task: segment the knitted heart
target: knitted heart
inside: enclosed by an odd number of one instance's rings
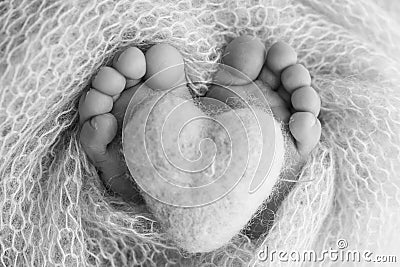
[[[277,180],[284,158],[284,141],[280,127],[269,113],[260,107],[252,106],[240,107],[233,109],[209,99],[200,105],[189,99],[184,99],[170,93],[162,93],[158,92],[146,98],[138,104],[128,106],[123,131],[123,145],[126,161],[132,175],[142,191],[147,204],[167,233],[180,247],[190,252],[202,252],[214,250],[225,244],[245,226],[263,202],[270,194]]]

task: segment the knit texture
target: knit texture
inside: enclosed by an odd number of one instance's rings
[[[276,250],[317,250],[335,248],[338,238],[346,239],[351,248],[386,254],[397,252],[395,242],[399,240],[400,206],[400,35],[399,4],[395,1],[304,0],[300,1],[179,1],[174,3],[161,1],[112,1],[17,0],[0,2],[0,266],[130,266],[135,265],[228,266],[252,263],[267,264],[257,261],[258,250],[265,245]],[[140,205],[128,205],[105,189],[80,146],[77,107],[79,96],[99,68],[109,62],[114,54],[128,46],[135,45],[144,50],[156,43],[165,42],[177,47],[184,57],[188,75],[209,78],[225,43],[242,34],[257,36],[269,46],[277,40],[285,41],[298,52],[300,62],[308,68],[313,78],[313,86],[322,97],[322,140],[310,156],[295,186],[284,200],[269,231],[254,240],[238,233],[229,244],[209,253],[190,254],[181,252],[167,239],[156,220]],[[210,61],[210,68],[198,68],[195,61]]]

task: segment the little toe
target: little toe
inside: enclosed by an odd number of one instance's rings
[[[320,98],[318,94],[313,88],[309,86],[305,86],[295,90],[292,94],[291,96],[291,100],[292,106],[296,111],[305,112],[312,112],[316,118],[319,114],[321,106],[321,102]]]
[[[215,82],[225,85],[242,85],[247,84],[257,78],[265,61],[266,53],[264,44],[257,38],[245,35],[236,38],[228,44],[224,51],[222,58],[222,65],[220,70],[216,74],[214,78]]]
[[[115,117],[109,113],[105,113],[94,117],[84,123],[81,130],[80,136],[80,140],[83,148],[95,165],[97,167],[103,162],[108,160],[107,150],[107,146],[114,138],[117,132],[117,122]]]
[[[139,48],[135,47],[129,47],[124,51],[116,56],[113,61],[113,67],[117,70],[129,80],[139,80],[145,75],[146,71],[146,61],[145,56]]]
[[[186,84],[183,58],[179,51],[174,47],[168,44],[161,43],[153,46],[147,51],[145,55],[146,61],[146,67],[145,84],[154,90],[167,90],[172,89],[180,85]]]
[[[85,122],[81,130],[80,137],[80,141],[84,150],[99,172],[100,177],[107,188],[120,195],[126,200],[136,200],[140,197],[136,186],[130,179],[128,174],[129,172],[117,149],[113,149],[109,147],[117,132],[117,122],[114,116],[109,113],[93,117],[92,119]]]
[[[113,97],[103,93],[95,89],[91,89],[82,95],[79,102],[79,108],[80,122],[81,124],[91,117],[94,116],[110,112],[113,107]]]
[[[307,112],[295,112],[291,117],[289,123],[289,128],[292,134],[296,141],[297,150],[302,157],[308,155],[317,144],[319,142],[321,134],[321,126],[320,122],[313,113]]]
[[[301,88],[299,87],[310,86],[311,84],[311,77],[308,70],[302,65],[300,64],[295,64],[290,66],[284,70],[283,71],[281,75],[281,81],[284,88],[290,93],[291,93],[296,89]]]
[[[125,89],[126,81],[125,77],[115,69],[111,67],[106,66],[101,68],[95,77],[92,82],[92,87],[105,94],[112,96],[117,95],[123,91]]]

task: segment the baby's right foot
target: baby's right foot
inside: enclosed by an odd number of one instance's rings
[[[119,144],[111,141],[121,132],[125,111],[132,97],[141,86],[140,93],[144,92],[145,96],[155,90],[165,90],[179,84],[185,84],[185,79],[182,55],[172,46],[165,44],[158,44],[149,49],[145,55],[137,47],[131,47],[115,57],[111,67],[102,67],[92,81],[92,88],[81,97],[79,104],[80,123],[82,127],[80,136],[80,140],[84,150],[94,165],[98,169],[99,174],[107,188],[123,197],[127,201],[138,199],[137,187],[130,179],[129,171],[120,152]],[[189,94],[184,85],[181,90],[173,91]],[[159,73],[162,69],[163,72],[150,79],[155,73]],[[146,79],[145,85],[142,83]]]

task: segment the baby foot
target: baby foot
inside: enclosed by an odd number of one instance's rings
[[[257,90],[254,85],[249,83],[249,79],[254,81],[262,89],[272,111],[276,118],[284,123],[288,123],[290,131],[296,142],[296,150],[301,160],[305,158],[316,145],[320,139],[321,131],[321,125],[317,117],[320,111],[320,99],[317,93],[311,86],[311,78],[307,69],[303,66],[297,63],[297,54],[291,47],[284,43],[280,42],[275,43],[265,55],[265,47],[258,39],[247,36],[242,36],[235,39],[227,45],[222,59],[222,63],[230,68],[223,68],[215,75],[215,82],[224,85],[224,87],[218,86],[211,87],[206,96],[220,100],[227,103],[228,99],[237,97],[236,92],[249,92]]]
[[[170,45],[164,44],[158,44],[149,49],[145,55],[137,47],[131,47],[115,57],[111,66],[102,67],[94,78],[91,85],[92,88],[82,95],[79,104],[79,109],[81,129],[80,140],[83,148],[89,158],[97,169],[102,180],[108,189],[120,195],[127,201],[136,201],[140,200],[137,187],[130,179],[129,171],[120,152],[120,146],[115,137],[120,136],[125,112],[130,100],[140,86],[142,92],[150,94],[152,90],[163,90],[185,82],[183,59],[180,53]],[[167,69],[153,78],[149,79],[154,73]],[[182,88],[182,94],[189,94],[186,88]]]
[[[225,86],[214,86],[208,91],[207,96],[226,102],[231,97],[237,97],[236,92],[257,90],[261,89],[276,119],[288,125],[289,130],[293,138],[292,147],[285,148],[291,159],[287,161],[283,179],[296,181],[304,162],[309,154],[319,141],[321,133],[321,125],[318,119],[321,103],[319,96],[311,86],[311,76],[305,67],[297,63],[297,54],[291,47],[284,43],[280,42],[273,44],[266,54],[264,45],[258,39],[246,36],[242,36],[232,41],[226,48],[222,60],[230,68],[222,68],[215,77],[216,82]],[[272,224],[277,209],[294,184],[293,182],[287,182],[280,185],[278,193],[272,197],[273,201],[268,202],[266,208],[253,218],[248,228],[243,229],[243,233],[254,239],[265,233]],[[249,77],[259,87],[255,88],[253,84],[249,84]]]

